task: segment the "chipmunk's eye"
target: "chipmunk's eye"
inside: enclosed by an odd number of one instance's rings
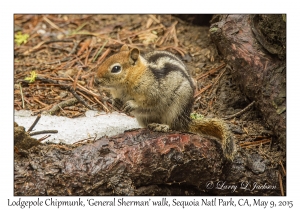
[[[117,73],[121,72],[122,68],[120,64],[117,64],[113,65],[111,69],[111,73]]]

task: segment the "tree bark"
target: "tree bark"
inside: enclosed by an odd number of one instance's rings
[[[286,24],[284,15],[218,15],[213,17],[210,33],[212,39],[227,62],[232,68],[231,72],[236,84],[238,84],[242,92],[248,97],[250,101],[256,101],[255,105],[263,117],[265,122],[273,131],[278,138],[282,148],[285,150],[286,134],[286,63],[285,56],[286,52],[285,47],[285,36]]]
[[[280,195],[276,169],[272,168],[268,161],[257,154],[238,154],[232,163],[225,160],[222,153],[221,145],[214,139],[193,134],[176,132],[170,133],[163,133],[153,132],[146,129],[137,129],[111,138],[103,137],[95,141],[73,145],[43,144],[30,148],[26,154],[15,153],[14,172],[14,195],[18,196],[23,195],[131,195],[266,195]],[[274,187],[271,189],[262,189],[248,190],[253,188],[255,182],[259,184]]]

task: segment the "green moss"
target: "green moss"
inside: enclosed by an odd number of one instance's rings
[[[23,33],[19,31],[19,33],[18,31],[15,35],[15,43],[19,46],[22,44],[26,44],[28,40],[29,36],[28,34],[21,34]]]
[[[36,75],[35,71],[31,71],[31,73],[30,77],[25,77],[27,78],[23,79],[29,81],[29,83],[33,83],[34,82],[36,77],[37,77],[37,73]]]
[[[190,117],[192,117],[190,118],[194,120],[197,119],[203,119],[204,117],[204,116],[198,113],[191,113]]]
[[[211,28],[209,29],[210,33],[214,33],[219,30],[218,29],[217,27],[215,28]]]

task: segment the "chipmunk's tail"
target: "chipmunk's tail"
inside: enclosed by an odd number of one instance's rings
[[[232,160],[236,152],[235,140],[234,139],[233,135],[230,131],[227,124],[223,121],[219,119],[209,118],[207,118],[202,119],[195,119],[190,123],[189,130],[191,132],[207,135],[213,136],[221,140],[221,143],[224,154],[224,156],[228,159]]]

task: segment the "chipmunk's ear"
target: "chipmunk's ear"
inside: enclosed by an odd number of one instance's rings
[[[134,65],[135,65],[135,64],[139,57],[140,52],[137,48],[133,48],[130,52],[130,56],[129,59],[131,64]]]
[[[129,51],[129,49],[127,45],[125,44],[121,47],[120,52],[123,51]]]

